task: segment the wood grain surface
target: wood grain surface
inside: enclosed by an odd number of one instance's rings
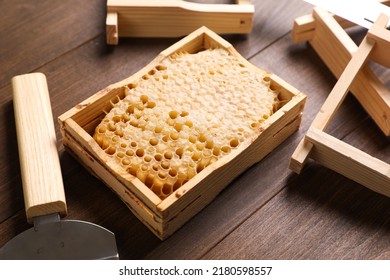
[[[136,72],[164,49],[176,42],[177,38],[157,39],[149,38],[137,39],[129,38],[121,39],[118,47],[107,46],[105,42],[105,0],[77,1],[42,0],[38,1],[17,0],[13,1],[0,1],[0,103],[0,247],[19,233],[30,227],[27,223],[24,209],[12,97],[11,78],[16,75],[39,71],[47,77],[62,169],[68,210],[67,219],[79,219],[102,225],[116,234],[121,259],[390,259],[390,200],[311,161],[299,176],[287,169],[290,157],[336,82],[335,78],[311,47],[306,44],[294,45],[290,33],[295,18],[310,13],[313,7],[300,0],[255,1],[256,12],[253,32],[248,35],[228,35],[224,36],[243,56],[258,67],[274,73],[308,96],[301,129],[290,137],[268,156],[236,179],[209,205],[163,243],[149,231],[104,184],[95,178],[63,149],[57,121],[58,116],[99,90]],[[353,96],[349,94],[328,129],[328,133],[388,163],[390,159],[389,138],[382,133]],[[390,70],[375,66],[375,70],[386,85],[390,87]],[[364,30],[354,28],[350,34],[358,42],[364,34]]]

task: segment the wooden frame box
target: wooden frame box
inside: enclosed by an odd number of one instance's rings
[[[299,128],[303,109],[306,100],[306,96],[276,76],[269,73],[272,87],[280,91],[280,99],[285,101],[281,107],[263,123],[264,131],[253,141],[243,142],[237,149],[207,167],[170,195],[162,200],[137,178],[128,173],[116,171],[113,167],[106,163],[106,154],[91,136],[95,128],[105,115],[104,111],[108,111],[111,107],[111,101],[124,97],[124,86],[141,77],[152,69],[163,59],[178,51],[184,51],[194,53],[200,50],[219,47],[225,49],[233,55],[239,58],[243,64],[257,71],[262,71],[251,64],[246,60],[226,41],[205,27],[202,27],[162,52],[151,62],[137,73],[126,79],[101,90],[59,117],[64,146],[72,154],[88,169],[99,178],[117,194],[127,205],[130,209],[145,225],[161,239],[168,237],[215,198],[220,191],[224,188],[235,178],[249,167],[262,159],[290,135]]]

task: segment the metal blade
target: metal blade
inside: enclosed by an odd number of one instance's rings
[[[324,9],[334,14],[350,21],[368,29],[369,29],[379,16],[382,12],[390,17],[390,7],[384,5],[376,0],[304,0],[307,2],[316,6]],[[387,27],[389,27],[390,23],[389,24]]]
[[[0,251],[0,259],[15,260],[81,260],[104,259],[119,259],[115,238],[114,234],[106,229],[97,225],[88,222],[72,220],[59,220],[55,222],[39,224],[39,227],[34,227],[18,235],[2,247]]]

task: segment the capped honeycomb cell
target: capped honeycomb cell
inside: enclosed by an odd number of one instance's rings
[[[139,179],[162,199],[168,196],[197,174],[235,149],[245,140],[259,135],[263,130],[262,125],[279,107],[278,90],[271,85],[269,77],[242,64],[239,59],[225,50],[217,48],[203,51],[194,54],[184,53],[176,53],[160,62],[161,63],[137,80],[124,87],[126,95],[122,100],[113,102],[110,110],[95,130],[94,139],[105,152],[121,168]]]

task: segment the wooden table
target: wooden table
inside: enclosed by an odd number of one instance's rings
[[[265,159],[248,170],[223,191],[213,202],[164,242],[155,237],[104,184],[95,178],[63,149],[57,121],[56,130],[69,213],[67,218],[85,220],[102,225],[116,234],[121,259],[390,259],[390,199],[375,193],[356,183],[311,161],[301,175],[297,176],[288,169],[289,158],[336,81],[328,69],[308,44],[294,45],[289,37],[294,18],[311,12],[312,7],[300,0],[257,0],[256,5],[255,25],[252,33],[247,36],[224,36],[241,54],[258,67],[273,72],[306,94],[308,98],[301,129],[289,138]],[[14,0],[0,2],[0,214],[0,246],[29,227],[25,218],[10,80],[15,75],[38,71],[46,74],[55,118],[99,90],[132,74],[145,65],[161,51],[174,43],[178,39],[120,39],[120,45],[114,47],[105,45],[105,0],[76,1],[44,0],[36,1]],[[328,131],[333,135],[387,162],[390,158],[389,138],[385,137],[351,94],[346,100]],[[378,68],[381,78],[390,86],[390,71]],[[365,34],[359,27],[351,31],[358,41]]]

